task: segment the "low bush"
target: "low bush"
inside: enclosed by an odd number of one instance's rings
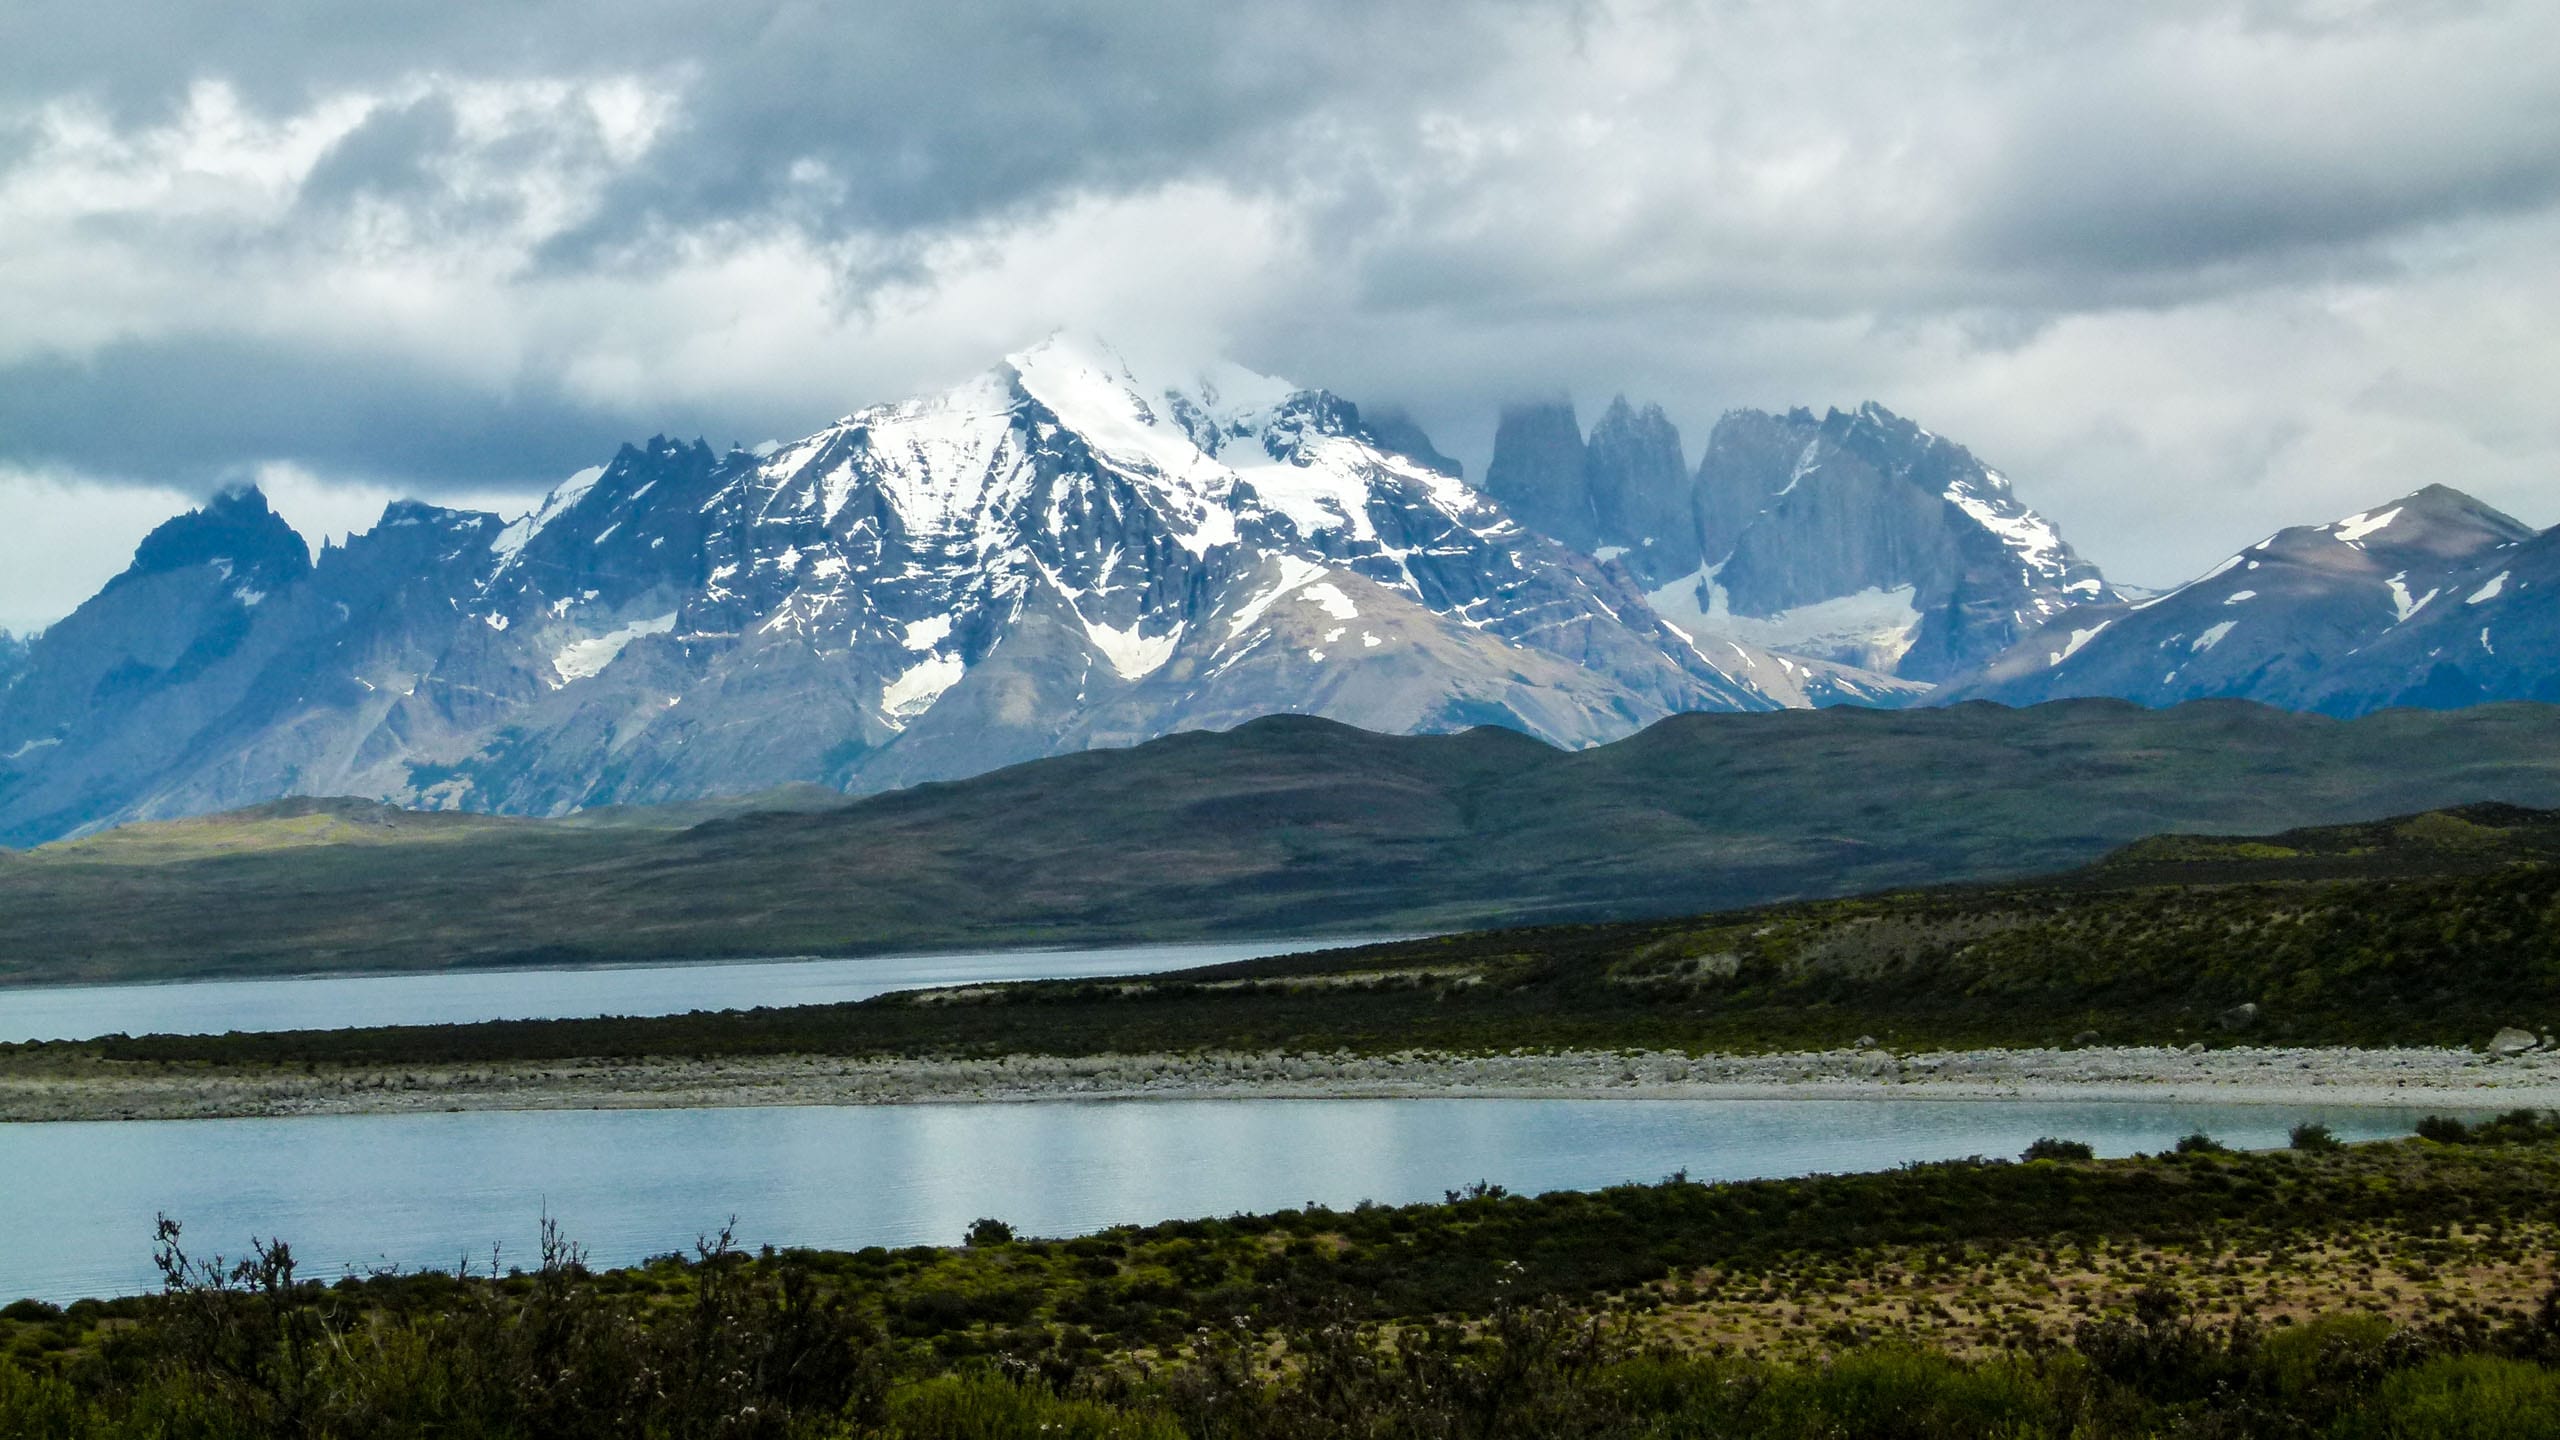
[[[1168,1418],[1141,1410],[1126,1410],[1088,1400],[1059,1397],[1036,1380],[1018,1380],[982,1373],[938,1377],[897,1387],[889,1393],[882,1436],[901,1440],[1115,1440],[1184,1440],[1183,1432]]]
[[[2472,1355],[2431,1360],[2383,1377],[2365,1408],[2342,1421],[2333,1432],[2338,1440],[2519,1440],[2523,1437],[2560,1436],[2560,1373],[2548,1367],[2496,1356]]]

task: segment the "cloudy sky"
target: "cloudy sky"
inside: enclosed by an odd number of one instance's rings
[[[2548,0],[2148,0],[2148,4],[1265,0],[1260,4],[753,0],[13,1],[0,12],[0,626],[43,625],[119,568],[147,526],[226,481],[256,478],[308,534],[359,528],[395,494],[511,509],[624,439],[661,431],[743,442],[802,433],[855,406],[951,382],[1061,324],[1156,352],[1213,353],[1414,413],[1477,473],[1501,399],[1564,387],[1593,411],[1615,391],[1663,402],[1696,449],[1722,409],[1880,400],[1974,447],[2118,579],[2173,583],[2277,525],[2325,519],[2434,480],[2468,489],[2539,525],[2560,522],[2560,13]]]

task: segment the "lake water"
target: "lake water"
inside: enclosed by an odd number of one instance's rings
[[[148,1289],[154,1214],[180,1218],[191,1250],[240,1254],[251,1235],[288,1239],[312,1276],[383,1264],[450,1268],[459,1258],[527,1260],[546,1210],[603,1265],[684,1249],[734,1216],[742,1243],[840,1247],[957,1242],[973,1218],[999,1216],[1029,1235],[1066,1235],[1120,1223],[1269,1210],[1306,1203],[1414,1202],[1484,1178],[1524,1193],[1658,1179],[1677,1169],[1708,1180],[1888,1168],[1912,1160],[2014,1155],[2043,1134],[2084,1139],[2111,1156],[2165,1148],[2197,1128],[2242,1148],[2281,1145],[2291,1124],[2318,1119],[2350,1139],[2407,1133],[2420,1113],[2323,1107],[1951,1101],[1723,1101],[1426,1099],[1144,1101],[482,1113],[213,1121],[0,1125],[0,1295],[67,1299]]]
[[[855,1001],[896,990],[963,984],[1156,973],[1367,941],[1263,941],[847,959],[808,959],[618,966],[0,989],[0,1042],[94,1038],[106,1034],[197,1034],[621,1015],[641,1016]]]

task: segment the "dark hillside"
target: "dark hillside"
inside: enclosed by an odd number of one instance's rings
[[[294,802],[46,847],[0,863],[0,978],[30,981],[1110,942],[1231,935],[1376,933],[1645,917],[2053,872],[2149,835],[2266,833],[2478,802],[2560,806],[2560,708],[2521,704],[2337,720],[2224,701],[2153,711],[2109,700],[2040,706],[1680,716],[1616,744],[1568,754],[1508,731],[1391,738],[1299,716],[1052,759],[845,804],[713,819],[678,830],[632,810],[552,822],[402,814],[349,802]],[[2134,867],[2184,864],[2174,846],[2118,860]]]

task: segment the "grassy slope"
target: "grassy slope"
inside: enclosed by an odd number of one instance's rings
[[[0,980],[47,981],[618,958],[677,958],[1399,929],[1650,915],[2045,871],[2160,831],[2264,831],[2484,799],[2560,805],[2560,708],[2511,704],[2450,713],[2392,712],[2348,723],[2220,701],[2155,712],[2101,700],[2038,707],[1678,717],[1614,745],[1567,755],[1504,731],[1400,739],[1296,717],[1043,762],[837,807],[751,814],[670,830],[625,812],[596,823],[421,816],[369,822],[344,805],[327,824],[272,808],[0,857]]]

